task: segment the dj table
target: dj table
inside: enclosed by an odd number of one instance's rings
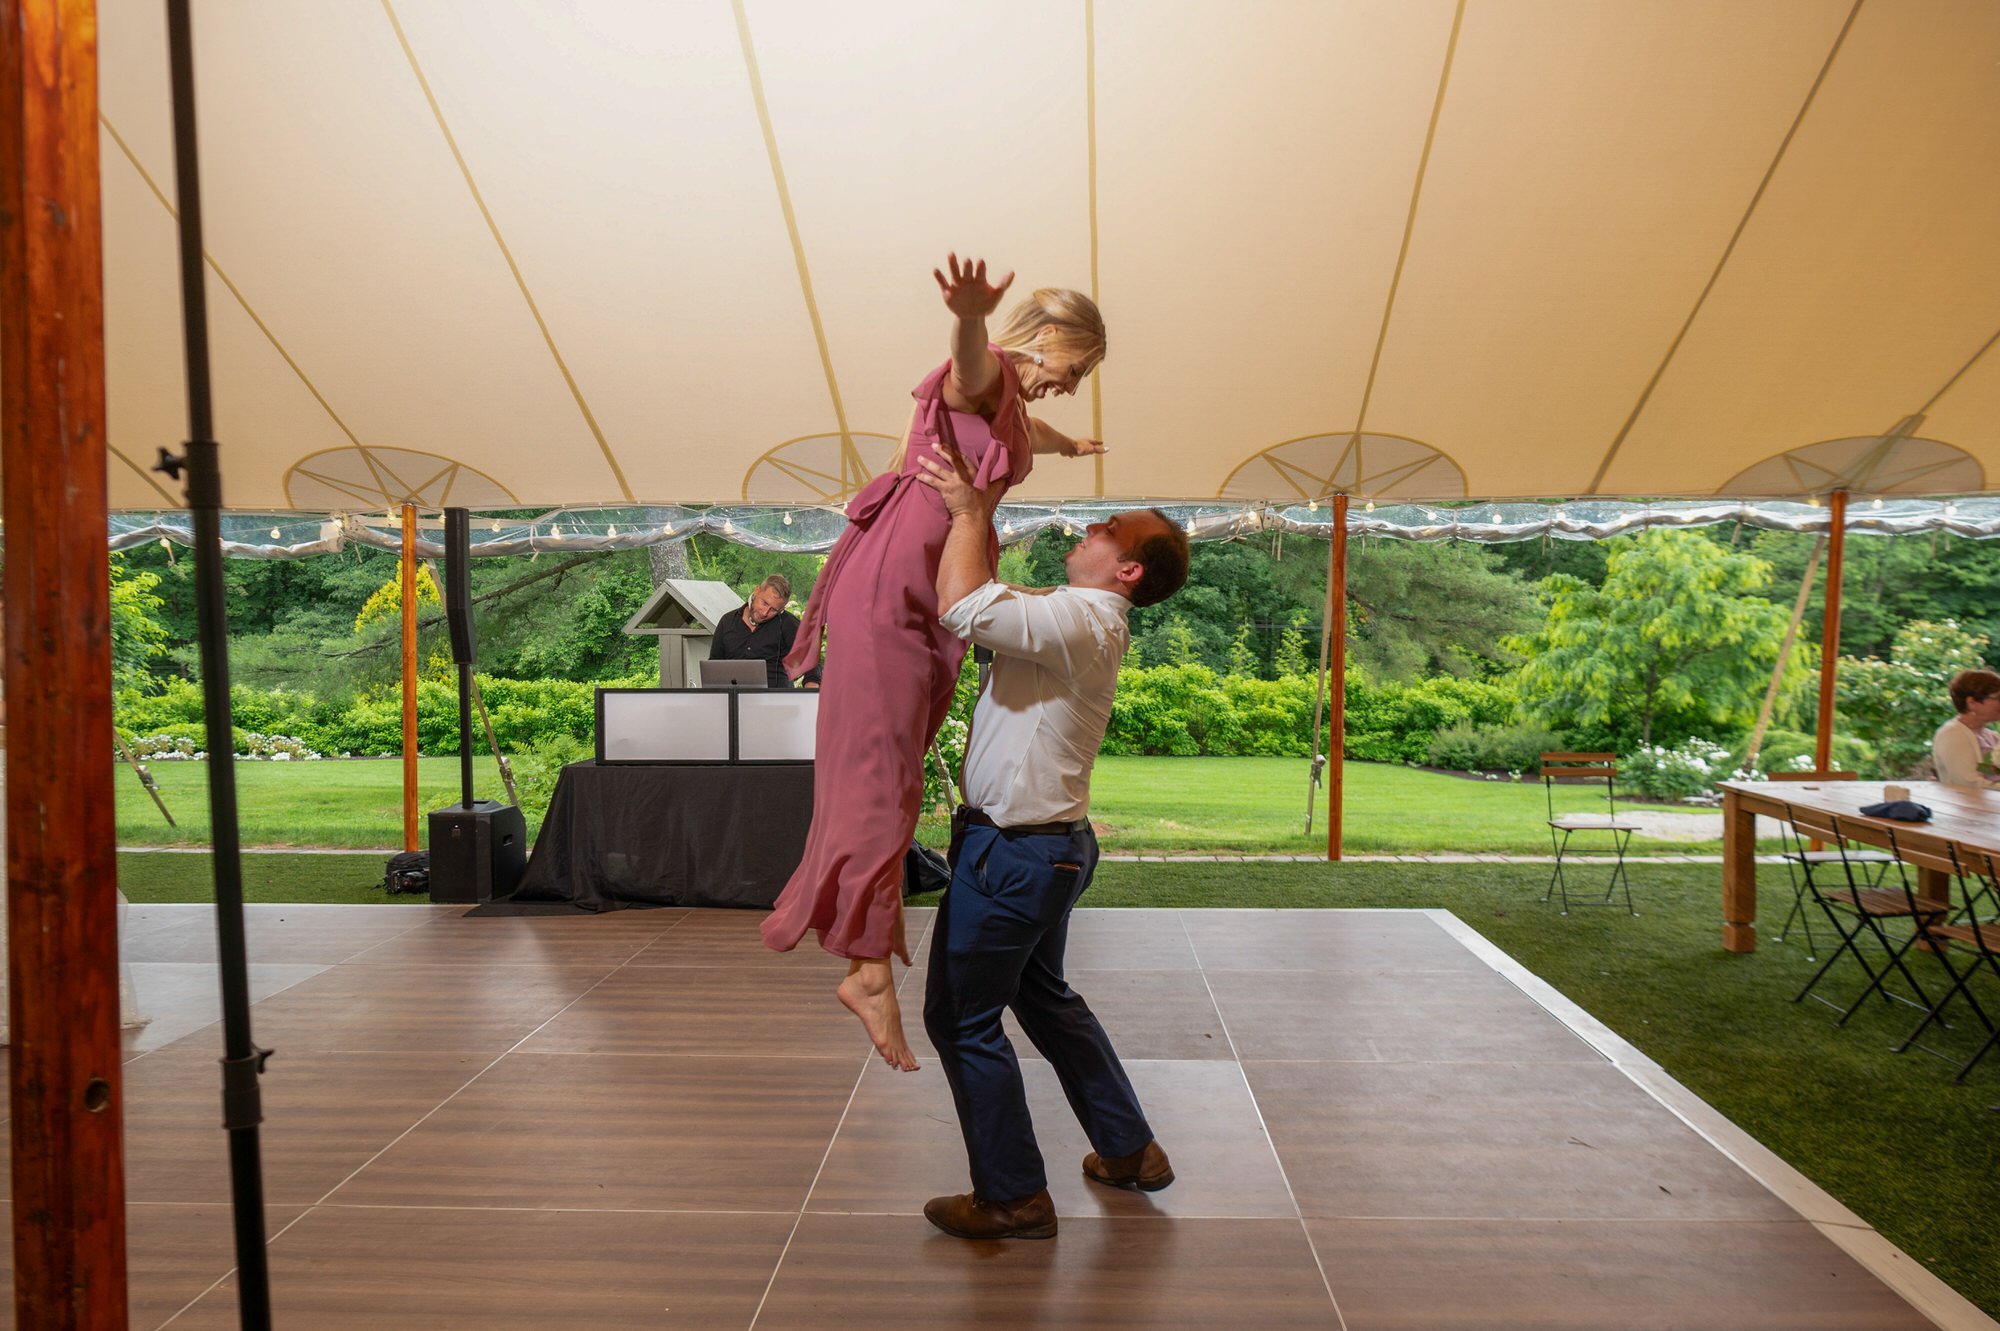
[[[585,761],[564,767],[513,903],[567,902],[587,911],[641,905],[770,907],[801,859],[812,814],[814,769],[810,763],[634,765]]]

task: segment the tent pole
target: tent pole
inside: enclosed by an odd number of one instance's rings
[[[175,476],[185,467],[196,567],[196,594],[205,722],[212,761],[208,765],[218,949],[225,1054],[222,1063],[222,1124],[228,1136],[240,1326],[261,1331],[270,1326],[264,1197],[260,1150],[261,1096],[259,1081],[270,1052],[255,1046],[252,1036],[233,747],[228,650],[227,598],[220,533],[223,498],[218,444],[213,436],[192,36],[188,0],[167,0],[167,21],[171,74],[178,217],[178,247],[190,434],[183,459],[162,455],[160,469]]]
[[[1328,627],[1330,660],[1329,701],[1328,860],[1337,863],[1343,856],[1345,644],[1347,601],[1348,496],[1343,493],[1333,496],[1332,529],[1330,545],[1328,603],[1331,610]]]
[[[1815,770],[1832,770],[1831,753],[1840,626],[1845,520],[1848,495],[1844,490],[1835,490],[1830,497],[1827,568],[1824,598],[1822,647],[1815,755]]]
[[[1751,735],[1744,762],[1745,770],[1754,770],[1774,711],[1775,703],[1808,601],[1811,588],[1826,546],[1826,536],[1817,537],[1806,566],[1790,620],[1779,650],[1770,682]]]
[[[0,448],[6,529],[4,687],[13,730],[6,789],[14,1324],[33,1328],[124,1328],[128,1321],[113,770],[103,743],[112,728],[103,322],[103,271],[98,137],[96,21],[92,0],[26,4],[10,0],[0,10],[0,373]]]
[[[417,629],[417,516],[415,505],[404,504],[401,511],[402,523],[401,574],[404,819],[404,848],[406,852],[419,849],[417,786],[418,782]]]

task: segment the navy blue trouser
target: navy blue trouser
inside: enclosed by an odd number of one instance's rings
[[[1099,859],[1094,833],[1022,834],[968,824],[952,849],[953,876],[934,923],[924,1021],[952,1091],[969,1158],[974,1193],[1004,1203],[1032,1195],[1048,1184],[1015,1052],[1002,1027],[1002,1010],[1011,1006],[1022,1029],[1055,1072],[1094,1150],[1105,1156],[1125,1156],[1141,1150],[1154,1137],[1114,1050],[1087,1003],[1062,978],[1069,915]]]

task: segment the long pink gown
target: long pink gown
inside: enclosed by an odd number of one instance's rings
[[[847,506],[848,524],[815,584],[787,668],[795,678],[817,662],[823,627],[828,649],[817,724],[813,817],[802,861],[760,928],[767,947],[787,952],[812,928],[826,951],[851,959],[910,958],[897,930],[904,862],[919,812],[926,752],[948,712],[966,644],[938,623],[935,582],[949,520],[939,494],[919,480],[919,460],[949,431],[983,489],[998,480],[1013,486],[1030,472],[1032,455],[1018,378],[1006,355],[993,348],[1001,368],[1001,398],[991,418],[950,410],[941,399],[949,363],[930,374],[912,393],[919,405],[899,472],[875,477]],[[997,568],[998,538],[989,537],[988,569]]]

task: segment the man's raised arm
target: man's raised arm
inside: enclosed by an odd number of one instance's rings
[[[946,541],[941,554],[937,579],[938,609],[940,615],[989,581],[986,558],[992,527],[992,516],[1005,485],[998,482],[984,491],[974,486],[972,473],[963,456],[940,445],[932,445],[932,456],[919,459],[925,473],[918,478],[938,491],[951,518]]]

